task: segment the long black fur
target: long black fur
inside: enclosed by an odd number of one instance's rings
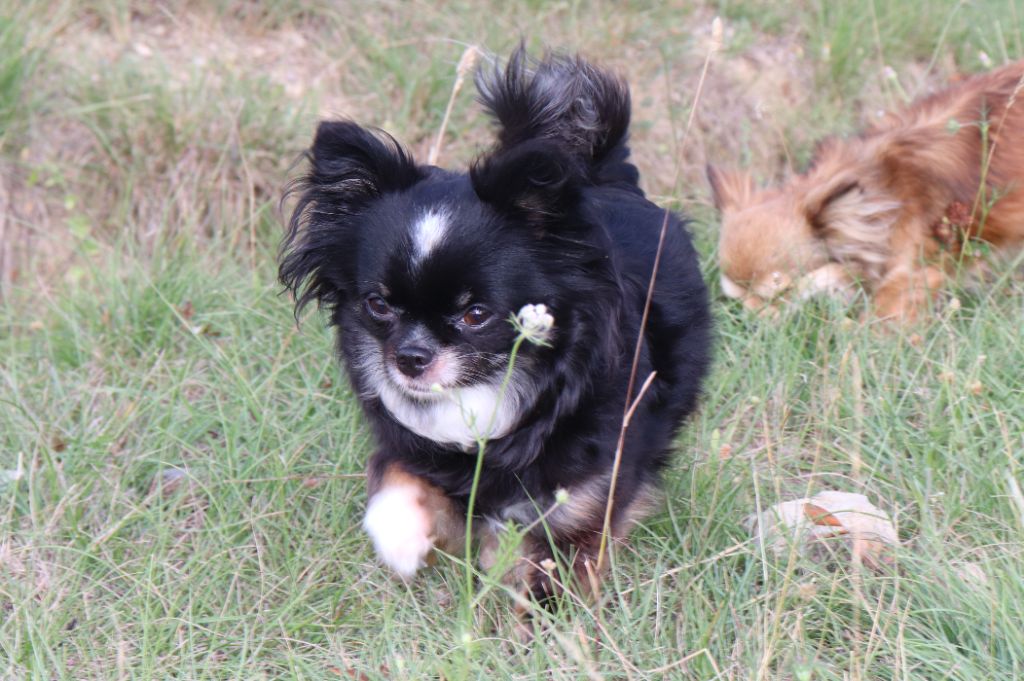
[[[380,446],[369,462],[371,480],[392,463],[438,486],[458,504],[466,505],[475,459],[458,446],[432,441],[409,430],[380,401],[375,351],[386,356],[406,317],[429,329],[439,346],[459,348],[477,376],[492,378],[504,372],[515,332],[503,322],[467,339],[436,319],[450,319],[456,296],[466,289],[482,296],[503,319],[527,303],[544,303],[556,318],[554,336],[549,347],[525,345],[514,370],[535,389],[511,432],[488,442],[476,513],[500,519],[525,501],[544,509],[558,488],[570,488],[610,474],[637,332],[665,211],[648,201],[639,187],[637,170],[628,160],[629,91],[622,81],[576,58],[553,55],[532,64],[521,48],[501,67],[481,71],[476,79],[482,103],[497,123],[497,145],[463,173],[418,165],[392,138],[345,121],[321,122],[309,154],[310,172],[295,186],[299,197],[282,249],[280,280],[295,293],[298,308],[314,299],[324,306],[338,332],[338,348]],[[668,230],[638,370],[639,381],[655,370],[657,377],[633,418],[619,475],[616,509],[625,509],[643,486],[656,485],[678,427],[695,408],[710,356],[710,318],[705,287],[683,219],[668,213]],[[412,265],[409,227],[419,214],[438,205],[449,215],[449,231],[424,264]],[[363,298],[381,286],[404,316],[395,328],[383,329],[368,320]],[[555,540],[575,543],[578,537],[600,531],[602,518],[593,516]]]

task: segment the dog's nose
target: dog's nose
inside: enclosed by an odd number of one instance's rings
[[[434,357],[433,353],[429,350],[423,347],[414,345],[407,345],[398,349],[396,353],[396,362],[401,372],[411,378],[415,378],[421,375],[430,364]]]

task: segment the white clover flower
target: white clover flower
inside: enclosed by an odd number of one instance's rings
[[[517,326],[523,335],[529,342],[540,345],[545,343],[550,339],[555,320],[544,304],[527,304],[520,309],[516,317]]]

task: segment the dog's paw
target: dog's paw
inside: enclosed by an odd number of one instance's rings
[[[431,536],[432,530],[430,520],[421,502],[421,489],[412,485],[401,485],[383,488],[371,497],[363,524],[364,529],[369,534],[380,560],[404,578],[411,578],[419,568],[423,567],[434,546]]]

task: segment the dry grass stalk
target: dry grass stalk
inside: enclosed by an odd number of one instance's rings
[[[693,104],[690,111],[682,139],[679,145],[680,155],[685,148],[689,134],[695,119],[712,57],[722,48],[724,30],[721,18],[716,16],[711,25],[711,37],[703,65],[701,75],[695,92]]]
[[[655,376],[654,372],[648,377],[635,401],[631,403],[640,356],[657,274],[669,220],[669,213],[666,209],[656,252],[634,353],[624,406],[624,413],[615,454],[597,560],[597,573],[601,572],[609,545],[608,541],[611,530],[611,519],[614,507],[614,498],[623,450],[625,435],[629,425],[630,418]],[[723,26],[720,18],[716,16],[711,25],[711,38],[686,127],[679,148],[681,153],[684,148],[697,111],[711,58],[721,48],[723,39]]]
[[[480,55],[480,49],[475,45],[471,45],[464,50],[456,68],[456,78],[446,108],[444,116],[435,141],[429,150],[428,159],[428,165],[436,165],[439,158],[445,133],[456,98],[464,83],[466,76],[473,70]]]

